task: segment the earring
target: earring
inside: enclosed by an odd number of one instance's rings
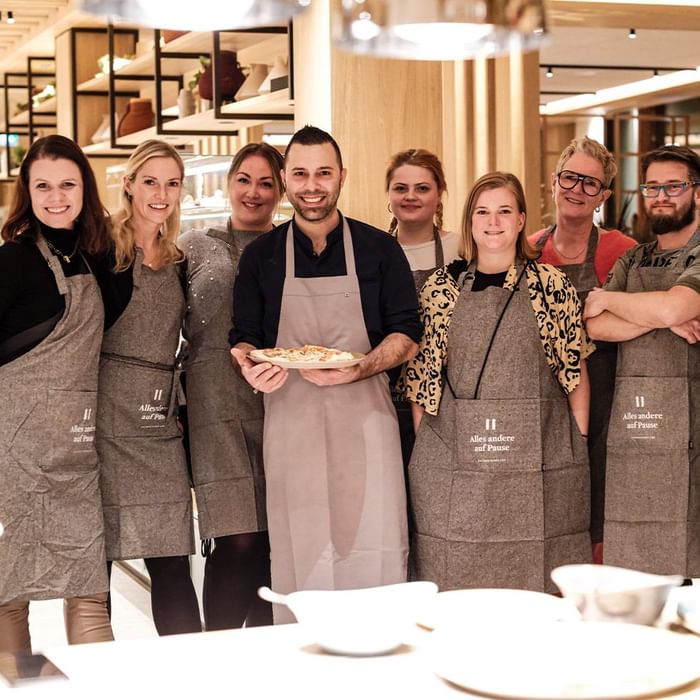
[[[599,206],[595,208],[595,212],[598,213],[600,212],[601,208],[600,206]]]

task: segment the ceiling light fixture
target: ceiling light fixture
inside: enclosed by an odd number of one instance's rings
[[[628,38],[631,39],[635,39],[638,37],[634,28],[630,28],[628,35]]]
[[[395,58],[426,60],[458,60],[505,53],[511,50],[529,50],[541,44],[545,29],[545,18],[543,0],[342,0],[340,15],[336,24],[336,47],[357,53]]]
[[[15,22],[14,16],[13,15],[13,11],[8,11],[7,14],[7,23],[10,24],[14,24]]]
[[[165,0],[80,0],[81,10],[114,21],[124,20],[153,28],[201,31],[244,28],[263,25],[287,20],[305,9],[311,0],[197,0],[195,4]]]
[[[554,74],[551,66],[548,66],[545,74],[547,78],[552,78]]]

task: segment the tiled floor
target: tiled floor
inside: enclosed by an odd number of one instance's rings
[[[119,640],[149,638],[158,636],[150,615],[150,595],[148,591],[118,566],[113,566],[111,593],[112,599],[112,623],[115,639]],[[30,629],[34,653],[51,647],[66,644],[66,640],[63,619],[63,600],[52,600],[50,601],[33,601],[30,605]]]

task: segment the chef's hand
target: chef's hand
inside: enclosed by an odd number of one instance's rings
[[[671,331],[688,342],[690,344],[694,344],[700,340],[700,319],[695,318],[676,326],[669,327]]]
[[[350,367],[335,369],[313,369],[299,370],[300,375],[306,380],[318,386],[329,386],[347,384],[356,381],[360,376],[358,364]]]
[[[237,346],[231,349],[231,354],[240,367],[242,375],[255,392],[270,393],[277,390],[286,382],[289,372],[285,369],[267,362],[261,363],[255,363],[247,357],[247,350],[239,346]]]
[[[607,309],[604,302],[606,293],[602,288],[594,287],[587,295],[586,301],[583,313],[583,320],[590,318],[600,315],[600,314]]]

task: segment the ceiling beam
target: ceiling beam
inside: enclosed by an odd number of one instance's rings
[[[653,4],[612,2],[594,2],[587,0],[544,0],[549,25],[558,27],[605,28],[620,28],[682,30],[700,30],[700,2],[696,6],[674,5],[672,1]]]

